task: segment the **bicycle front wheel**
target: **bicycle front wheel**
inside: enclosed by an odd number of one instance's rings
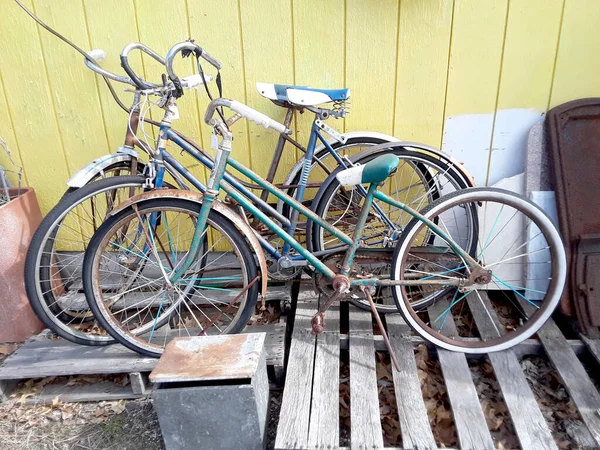
[[[168,198],[159,198],[139,203],[136,210],[127,208],[105,221],[91,240],[83,263],[83,284],[91,309],[101,325],[117,340],[132,350],[147,356],[158,357],[168,342],[175,337],[237,333],[245,327],[255,308],[260,283],[256,265],[249,245],[231,222],[214,210],[209,213],[207,229],[202,237],[200,255],[188,270],[177,281],[171,282],[170,278],[189,252],[201,204],[185,200]]]
[[[558,303],[563,289],[566,275],[566,261],[564,249],[558,233],[551,221],[536,205],[521,196],[501,189],[475,188],[456,192],[441,198],[423,211],[422,215],[437,225],[437,231],[432,230],[422,221],[414,218],[405,228],[395,252],[392,265],[392,279],[397,280],[410,280],[413,284],[393,287],[393,295],[398,308],[411,327],[426,340],[448,350],[470,353],[484,353],[507,349],[523,341],[535,333],[551,315]],[[467,225],[475,212],[477,219],[475,226],[477,240],[474,249],[466,243],[472,238]],[[463,254],[470,254],[484,269],[473,273]],[[436,299],[425,308],[417,306],[422,298],[437,293]],[[457,282],[460,286],[450,289],[437,283]]]

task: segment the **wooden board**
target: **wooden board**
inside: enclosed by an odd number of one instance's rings
[[[556,369],[579,412],[583,421],[587,427],[596,443],[600,446],[600,414],[600,395],[580,361],[570,347],[554,321],[550,320],[537,332],[540,338],[548,356]]]
[[[597,361],[600,363],[600,340],[598,339],[590,339],[584,336],[580,336],[586,345],[589,350]]]
[[[433,449],[437,448],[430,424],[423,398],[414,355],[414,347],[410,339],[411,330],[400,315],[386,315],[386,321],[390,340],[400,367],[400,371],[393,370],[393,378],[399,418],[402,434],[402,440],[404,448]]]
[[[0,367],[0,380],[38,378],[50,376],[91,375],[142,372],[151,372],[159,359],[143,357],[119,344],[99,347],[83,346],[59,338],[51,339],[46,336],[38,336],[29,340],[14,353],[3,361]],[[256,332],[265,331],[267,335],[265,346],[267,357],[267,364],[280,366],[283,362],[283,343],[284,327],[264,326],[247,327],[245,331]]]
[[[556,445],[535,398],[521,368],[519,361],[512,349],[506,351],[490,353],[488,356],[493,368],[518,438],[522,449],[537,449],[544,450],[557,449]],[[467,297],[468,304],[480,334],[485,339],[490,339],[505,334],[486,293],[478,292]]]
[[[317,303],[315,298],[312,302],[298,301],[297,305],[287,368],[287,373],[280,414],[275,445],[275,449],[307,448],[310,412],[310,408],[316,338],[312,333],[311,320],[317,309]]]
[[[339,444],[339,376],[340,370],[339,309],[336,305],[327,311],[325,316],[326,330],[316,337],[316,345],[309,430],[308,443],[310,448],[337,448]]]
[[[478,449],[488,449],[492,450],[495,448],[489,431],[465,355],[461,353],[453,352],[438,348],[438,355],[453,413],[459,441],[461,448]],[[428,310],[430,319],[437,317],[449,307],[448,300],[442,299],[433,304]],[[444,323],[442,333],[446,335],[456,335],[457,331],[452,317],[448,316]]]
[[[351,448],[356,449],[362,448],[375,449],[383,448],[383,439],[380,415],[375,360],[372,319],[371,314],[351,306],[350,315],[349,349],[350,355],[350,402],[351,424]]]

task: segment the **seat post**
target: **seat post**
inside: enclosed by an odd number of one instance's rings
[[[281,134],[279,137],[275,150],[273,158],[266,177],[266,181],[273,183],[280,161],[282,154],[286,141],[285,137]],[[293,108],[288,108],[284,122],[284,126],[289,129],[291,122],[293,114]],[[263,189],[260,198],[266,202],[269,194],[267,190]]]

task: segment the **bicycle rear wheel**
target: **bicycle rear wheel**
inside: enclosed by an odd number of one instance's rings
[[[416,151],[398,147],[362,158],[357,163],[364,164],[383,154],[390,153],[400,157],[400,162],[397,172],[391,176],[378,189],[395,200],[419,210],[433,203],[443,195],[468,187],[469,183],[450,162]],[[355,269],[379,276],[387,276],[390,272],[394,249],[402,232],[412,217],[395,206],[375,201],[380,210],[371,209],[363,234],[364,243],[355,260]],[[315,212],[337,228],[351,237],[365,198],[359,191],[359,187],[342,187],[333,174],[323,186],[316,200]],[[313,223],[308,232],[313,252],[319,252],[344,248],[342,242],[317,223]],[[398,312],[389,288],[379,288],[373,295],[379,313]],[[370,311],[370,305],[362,294],[356,293],[349,301],[363,309]],[[340,250],[339,257],[343,259],[343,250]],[[423,298],[422,302],[430,301],[430,298]],[[370,254],[374,257],[365,257]]]
[[[259,287],[257,267],[249,245],[231,222],[214,210],[210,212],[203,240],[207,245],[187,272],[175,282],[171,283],[170,276],[183,261],[190,250],[191,242],[201,204],[185,200],[167,198],[159,198],[139,203],[136,211],[132,208],[126,208],[105,221],[91,240],[83,263],[83,277],[84,289],[92,310],[102,327],[125,346],[146,356],[158,357],[168,342],[176,337],[233,333],[240,332],[246,325],[255,308]]]
[[[501,189],[475,188],[457,192],[441,198],[422,212],[424,217],[436,223],[441,232],[432,231],[421,221],[414,219],[407,226],[395,251],[392,269],[393,280],[423,281],[423,285],[393,287],[394,300],[405,319],[419,335],[438,346],[450,350],[468,353],[483,353],[507,349],[521,342],[536,332],[550,316],[559,302],[566,276],[566,262],[564,249],[558,233],[549,218],[534,204],[523,197]],[[467,254],[473,250],[465,244],[470,240],[469,227],[477,230],[477,245],[471,255],[482,265],[483,271],[472,274],[469,266],[459,252],[454,249],[443,235],[450,237]],[[424,284],[431,281],[446,282],[459,279],[463,286],[448,293],[444,286]],[[426,308],[417,306],[422,298],[440,292]],[[473,211],[477,212],[477,223],[468,223],[473,217]]]

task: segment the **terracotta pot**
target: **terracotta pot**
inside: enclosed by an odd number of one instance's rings
[[[0,342],[21,342],[44,328],[43,324],[39,321],[31,308],[25,291],[24,278],[24,268],[26,255],[32,236],[42,220],[42,216],[35,193],[33,188],[21,188],[19,196],[0,207]],[[17,189],[10,189],[10,195],[17,195]]]

